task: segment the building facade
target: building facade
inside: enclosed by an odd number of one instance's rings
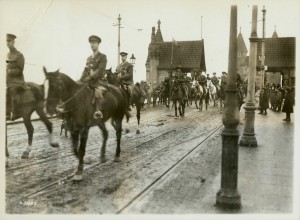
[[[205,57],[204,48],[204,40],[188,41],[164,41],[160,27],[161,23],[159,19],[157,31],[155,33],[155,27],[152,27],[151,41],[148,48],[148,55],[146,63],[146,80],[152,84],[156,84],[162,82],[169,73],[170,71],[174,71],[177,66],[181,66],[183,72],[191,72],[195,68],[201,71],[206,71]]]

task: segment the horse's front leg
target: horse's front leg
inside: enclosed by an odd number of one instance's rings
[[[108,137],[108,132],[107,130],[104,122],[100,122],[99,125],[98,125],[102,132],[103,138],[101,150],[100,155],[100,161],[101,163],[105,163],[107,161],[105,153],[106,153],[106,145]],[[114,128],[116,129],[117,125],[117,123],[114,119],[114,126],[115,124]]]
[[[140,127],[140,116],[141,108],[140,104],[137,103],[136,107],[137,115],[136,114],[137,120],[137,127],[136,134],[140,134],[139,125]]]
[[[173,103],[175,110],[175,119],[177,116],[177,101],[173,101]]]
[[[80,130],[80,144],[78,154],[79,163],[77,171],[75,174],[74,178],[73,176],[73,181],[78,181],[82,180],[83,171],[84,163],[84,158],[86,147],[87,140],[88,136],[89,129],[88,128],[84,128]]]
[[[76,157],[78,158],[79,155],[78,152],[79,136],[79,130],[77,129],[72,129],[71,132],[72,145],[73,151]]]
[[[43,103],[41,103],[37,105],[36,110],[36,111],[40,118],[42,120],[46,127],[49,133],[49,143],[52,147],[56,148],[59,147],[59,143],[53,141],[52,124],[47,117],[43,110],[44,106],[43,107]]]
[[[122,133],[122,119],[117,119],[116,122],[116,130],[117,142],[117,146],[115,156],[114,162],[119,162],[120,160],[120,156],[121,150],[120,145]]]
[[[32,146],[32,142],[34,129],[31,122],[30,117],[30,113],[29,115],[25,115],[23,118],[24,123],[27,131],[28,137],[28,144],[26,148],[21,157],[23,159],[28,159],[30,151],[31,151]]]

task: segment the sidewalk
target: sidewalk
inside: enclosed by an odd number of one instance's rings
[[[130,206],[125,212],[130,213],[172,214],[229,213],[288,213],[292,212],[293,206],[293,163],[294,119],[292,113],[292,122],[288,123],[281,120],[285,118],[285,113],[279,113],[268,110],[268,115],[259,115],[257,110],[255,117],[255,128],[256,136],[259,146],[255,148],[239,147],[239,156],[238,189],[241,195],[242,209],[235,211],[225,211],[215,207],[216,195],[221,185],[221,132],[209,139],[176,167],[172,172],[162,179],[148,192]],[[243,124],[244,110],[241,110],[241,123]],[[242,134],[243,128],[242,124],[238,127]]]

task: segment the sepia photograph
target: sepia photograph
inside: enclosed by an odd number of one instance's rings
[[[299,77],[296,77],[299,51],[297,40],[300,32],[300,2],[296,0],[275,1],[166,0],[0,0],[0,12],[1,128],[1,156],[0,219],[63,219],[67,218],[124,219],[186,219],[291,219],[300,220],[300,172],[298,140],[299,124],[297,100]]]

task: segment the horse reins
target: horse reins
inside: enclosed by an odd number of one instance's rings
[[[75,94],[65,101],[61,103],[57,106],[55,107],[58,108],[63,108],[66,104],[70,102],[78,96],[80,92],[81,93],[86,87],[87,86],[84,86],[78,90]],[[45,84],[47,80],[47,78],[44,82],[44,87],[45,91],[44,95],[45,93],[44,99],[46,103],[48,99],[48,91],[46,94],[46,89]],[[75,108],[71,109],[70,109],[63,112],[61,113],[64,113],[72,111]],[[62,101],[61,96],[61,92],[60,95],[60,102]]]

